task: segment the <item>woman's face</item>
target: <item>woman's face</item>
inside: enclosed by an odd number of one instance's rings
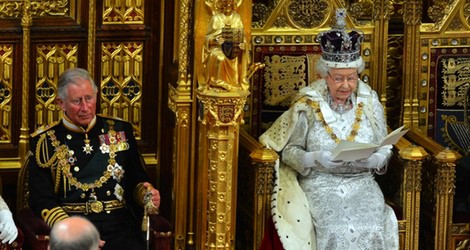
[[[326,79],[327,85],[331,96],[336,103],[344,103],[349,96],[356,90],[358,81],[358,73],[356,68],[342,68],[338,69],[334,68],[329,70],[328,75]]]

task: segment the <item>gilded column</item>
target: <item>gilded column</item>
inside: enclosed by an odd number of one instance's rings
[[[273,150],[268,148],[261,148],[253,151],[250,155],[253,167],[256,169],[255,188],[256,191],[254,199],[254,212],[255,210],[254,219],[254,236],[253,249],[259,249],[262,240],[264,236],[265,228],[268,219],[271,215],[271,198],[274,185],[274,166],[279,157],[277,153]]]
[[[455,170],[456,162],[460,156],[459,154],[454,151],[446,149],[437,154],[435,157],[437,161],[438,166],[436,180],[437,189],[436,198],[436,212],[435,219],[436,217],[435,232],[435,250],[444,250],[449,249],[452,231],[451,231],[453,212],[453,208],[455,189]]]
[[[238,145],[239,124],[242,122],[241,117],[242,110],[249,92],[247,91],[224,93],[201,92],[197,94],[203,108],[203,116],[201,123],[203,134],[201,134],[201,145],[205,145],[200,152],[200,155],[207,155],[209,159],[201,161],[202,165],[198,167],[202,172],[201,179],[202,183],[201,187],[206,187],[207,201],[201,206],[204,208],[202,215],[205,219],[205,231],[204,249],[230,249],[234,248],[235,232],[236,196]]]
[[[421,185],[422,166],[424,161],[428,154],[421,146],[412,145],[399,152],[401,158],[406,160],[404,172],[404,193],[403,197],[404,215],[406,219],[405,237],[404,242],[405,245],[404,249],[414,250],[418,250],[419,242],[419,229],[420,211]]]
[[[28,107],[29,103],[29,84],[30,44],[30,28],[32,25],[32,17],[30,12],[31,4],[29,0],[24,1],[23,15],[21,21],[23,32],[23,45],[22,58],[23,62],[22,67],[22,114],[20,134],[19,147],[19,154],[21,163],[23,163],[25,159],[26,153],[29,149],[29,130],[28,123],[29,111]]]
[[[376,90],[380,97],[382,104],[384,104],[384,108],[387,101],[386,93],[387,77],[387,66],[388,44],[388,25],[391,14],[393,11],[393,5],[392,1],[386,0],[375,0],[374,3],[373,20],[375,26],[373,36],[373,58],[376,58],[371,62],[375,62],[371,70],[371,75],[373,80],[373,84],[377,84]]]
[[[208,23],[195,28],[206,31],[197,38],[196,46],[201,45],[202,51],[199,66],[197,62],[198,84],[197,95],[200,115],[199,147],[198,176],[198,198],[199,223],[197,231],[203,233],[198,238],[198,249],[231,249],[235,248],[237,183],[238,163],[239,127],[243,122],[242,115],[246,100],[249,94],[249,77],[262,65],[258,64],[249,65],[250,56],[249,52],[250,16],[245,9],[252,1],[246,1],[241,9],[242,0],[205,0],[205,8],[201,8],[202,11],[210,10],[207,16]],[[244,18],[239,14],[238,10],[242,10]],[[198,19],[203,19],[201,15]]]
[[[176,124],[173,130],[173,157],[172,168],[174,172],[173,186],[174,194],[173,200],[174,216],[174,249],[179,250],[186,249],[186,247],[192,247],[195,243],[194,234],[195,236],[194,220],[195,208],[195,194],[194,190],[195,182],[195,163],[194,159],[196,152],[194,152],[195,145],[194,124],[197,120],[194,108],[194,104],[192,78],[188,71],[190,67],[189,54],[189,42],[192,38],[190,35],[190,22],[192,5],[190,0],[177,0],[175,3],[175,20],[178,20],[174,35],[175,42],[173,59],[178,63],[178,81],[174,85],[170,83],[169,90],[169,107],[175,115]],[[164,0],[161,5],[164,10]]]
[[[88,44],[87,53],[88,51],[87,58],[87,68],[92,78],[94,77],[94,73],[95,57],[96,50],[95,46],[96,28],[96,4],[95,0],[89,0],[89,6],[88,10],[89,14],[88,21]]]
[[[404,37],[405,37],[404,44],[404,54],[403,56],[404,60],[403,64],[404,80],[403,91],[404,105],[402,115],[403,113],[403,124],[411,127],[418,128],[419,107],[418,90],[420,71],[419,64],[420,66],[420,57],[419,53],[420,49],[420,29],[422,10],[422,1],[418,0],[413,0],[404,2],[404,22],[405,26]]]

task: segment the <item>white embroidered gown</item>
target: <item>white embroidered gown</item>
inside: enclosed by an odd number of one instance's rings
[[[337,145],[325,128],[321,121],[309,118],[306,112],[300,112],[299,116],[289,140],[282,152],[282,162],[291,167],[299,173],[297,177],[299,184],[307,199],[316,235],[316,245],[318,250],[342,250],[365,249],[369,250],[398,249],[398,236],[397,219],[392,209],[385,203],[382,192],[374,178],[374,170],[345,165],[332,169],[326,169],[316,162],[314,167],[305,169],[303,159],[305,152],[324,150],[332,151]],[[374,91],[371,106],[373,115],[376,119],[375,124],[379,125],[375,132],[371,122],[363,112],[361,116],[360,126],[354,141],[366,143],[378,143],[387,133],[382,106],[378,100],[377,96]],[[329,106],[323,105],[322,110],[324,117],[330,117],[329,126],[339,139],[345,140],[353,129],[352,125],[356,119],[357,99],[353,96],[353,108],[342,115],[336,114]],[[386,153],[391,154],[390,147],[383,149]]]

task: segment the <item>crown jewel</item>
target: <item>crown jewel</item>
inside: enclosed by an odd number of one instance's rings
[[[321,58],[328,66],[336,68],[347,68],[358,67],[363,62],[360,54],[362,39],[363,41],[363,33],[356,30],[347,31],[345,27],[346,25],[346,9],[336,9],[336,25],[330,30],[320,33],[317,38],[317,42],[319,42],[322,50],[322,54]]]

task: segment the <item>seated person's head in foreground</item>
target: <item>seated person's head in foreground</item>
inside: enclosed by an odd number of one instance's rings
[[[77,216],[73,216],[63,220],[55,224],[52,229],[50,233],[50,237],[49,250],[95,250],[99,249],[100,237],[99,233],[94,225],[84,217]]]

